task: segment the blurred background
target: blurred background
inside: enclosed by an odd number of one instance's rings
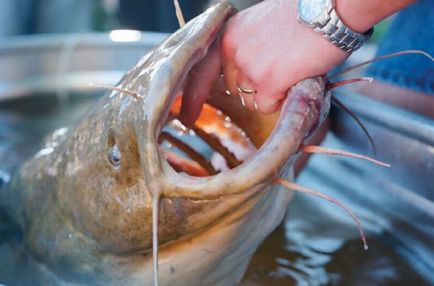
[[[176,18],[172,0],[86,0],[0,0],[0,36],[25,35],[39,33],[65,33],[99,31],[106,31],[116,29],[133,29],[145,31],[174,32],[179,26]],[[186,19],[190,19],[202,12],[213,1],[207,0],[189,0],[180,2]],[[242,0],[237,2],[238,7],[245,7],[247,3],[260,2],[257,0]],[[377,30],[376,36],[381,35]]]
[[[123,28],[151,31],[171,32],[178,28],[172,0],[163,0],[159,1],[151,0],[40,0],[1,0],[0,5],[0,36],[42,33],[65,33],[78,32],[101,31]],[[205,9],[207,0],[189,0],[182,4],[186,18],[190,19]]]

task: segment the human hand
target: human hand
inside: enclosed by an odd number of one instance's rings
[[[237,14],[229,22],[222,40],[222,49],[223,67],[226,86],[231,93],[243,97],[246,107],[252,110],[257,109],[261,112],[268,113],[277,111],[291,86],[303,79],[313,76],[324,74],[347,58],[347,54],[329,42],[320,35],[304,25],[297,22],[296,17],[296,1],[268,0]]]
[[[191,74],[193,79],[188,82],[184,93],[183,106],[181,113],[181,119],[187,124],[192,124],[199,115],[200,110],[215,79],[220,75],[222,66],[226,86],[232,95],[241,96],[247,108],[265,113],[272,113],[279,109],[289,89],[300,80],[317,75],[322,75],[346,59],[347,54],[329,42],[310,28],[296,21],[296,0],[267,0],[237,14],[229,21],[220,46],[214,45],[204,60],[195,66]]]

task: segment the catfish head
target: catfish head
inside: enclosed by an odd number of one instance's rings
[[[325,91],[325,80],[320,77],[305,80],[292,88],[280,114],[266,115],[246,110],[236,97],[226,96],[223,84],[217,81],[205,109],[218,115],[197,125],[194,133],[221,153],[227,167],[220,169],[194,152],[194,147],[182,145],[177,137],[164,131],[177,117],[176,103],[193,66],[201,60],[217,40],[227,20],[236,10],[227,2],[221,2],[190,22],[146,56],[128,72],[113,91],[105,96],[76,124],[54,133],[43,149],[24,165],[7,190],[2,193],[2,203],[22,229],[25,247],[32,257],[60,280],[93,285],[150,285],[153,280],[153,247],[159,246],[159,276],[161,285],[232,285],[240,281],[252,255],[263,239],[281,222],[292,194],[271,184],[276,177],[291,178],[293,166],[300,146],[318,125],[328,111],[330,96]],[[246,148],[243,156],[229,143],[223,144],[223,136]],[[181,153],[165,149],[163,142],[169,138],[173,146],[181,148]],[[228,117],[236,128],[224,131],[211,127],[227,125]]]

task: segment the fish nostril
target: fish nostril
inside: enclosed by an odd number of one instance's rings
[[[121,164],[121,153],[117,145],[116,144],[112,146],[109,151],[108,158],[111,165],[115,168],[119,168]]]
[[[109,147],[108,154],[108,159],[110,164],[116,169],[120,167],[121,163],[121,153],[119,148],[116,143],[116,139],[113,130],[109,130],[107,141],[108,149]]]

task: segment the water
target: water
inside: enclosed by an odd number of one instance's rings
[[[288,286],[292,285],[305,286],[330,285],[352,286],[399,285],[430,285],[412,269],[409,264],[388,246],[388,237],[370,232],[367,237],[369,245],[369,251],[364,250],[356,228],[341,210],[304,195],[296,195],[295,199],[289,208],[285,223],[276,230],[261,246],[255,255],[242,285]]]
[[[378,231],[374,225],[365,225],[368,231],[369,251],[364,250],[354,225],[344,212],[334,206],[303,195],[297,195],[290,206],[285,221],[261,246],[253,258],[242,285],[286,285],[314,286],[319,285],[403,285],[430,285],[398,253],[390,237]],[[0,159],[2,163],[0,167],[0,178],[6,178],[17,169],[22,162],[36,153],[41,146],[43,138],[51,131],[69,125],[83,114],[99,94],[74,94],[66,105],[50,94],[41,94],[0,103]],[[368,208],[367,212],[374,212]],[[2,243],[0,234],[0,247]]]

